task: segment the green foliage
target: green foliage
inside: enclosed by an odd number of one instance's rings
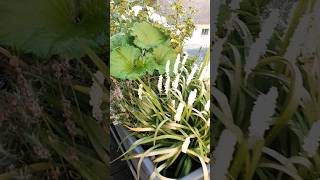
[[[121,32],[111,37],[111,44],[110,69],[111,75],[118,78],[123,79],[136,79],[139,77],[141,77],[147,73],[153,75],[154,70],[158,70],[160,74],[163,73],[165,68],[165,64],[168,60],[175,61],[175,53],[168,42],[169,40],[168,36],[158,28],[149,23],[145,22],[135,23],[132,28],[129,34]]]
[[[213,118],[214,125],[212,125],[214,142],[220,141],[221,147],[229,145],[230,139],[224,139],[222,134],[229,131],[236,139],[235,145],[228,149],[229,154],[224,154],[230,162],[213,162],[214,168],[213,173],[228,177],[232,179],[281,179],[312,180],[318,178],[320,173],[319,164],[319,133],[311,132],[316,126],[319,116],[319,100],[316,94],[320,92],[317,80],[320,73],[319,68],[319,55],[318,30],[313,30],[317,22],[311,20],[319,4],[312,0],[298,1],[294,13],[287,29],[283,31],[273,27],[271,37],[261,37],[265,29],[270,26],[262,28],[267,14],[262,11],[270,12],[266,8],[268,1],[256,1],[246,0],[241,2],[239,9],[232,10],[231,14],[220,11],[218,20],[221,28],[214,40],[213,57],[220,57],[216,67],[218,75],[213,88]],[[310,156],[308,153],[307,142],[311,141],[310,134],[317,136],[316,140],[312,141],[316,152]],[[262,51],[252,63],[250,53],[259,51],[267,46],[267,51]],[[308,29],[307,34],[314,38],[298,38],[306,35],[298,32],[304,32],[304,28]],[[218,156],[220,147],[216,143],[212,145]],[[252,71],[247,71],[246,64],[254,65]],[[229,3],[219,10],[231,9]],[[262,49],[257,49],[257,41],[264,42],[258,46]],[[311,42],[315,43],[305,48]],[[219,167],[224,167],[222,171]],[[223,46],[218,45],[222,42]],[[279,93],[278,97],[274,96]]]
[[[180,178],[190,173],[192,166],[198,167],[202,167],[204,179],[207,180],[209,176],[207,169],[207,165],[210,160],[210,115],[209,111],[210,95],[209,61],[209,53],[206,58],[197,68],[180,64],[177,65],[178,71],[171,80],[168,71],[165,79],[157,81],[158,79],[148,82],[144,82],[138,78],[139,88],[133,96],[132,102],[124,100],[123,104],[130,113],[130,118],[121,121],[122,125],[135,133],[131,134],[139,139],[121,156],[125,155],[136,147],[142,145],[146,148],[144,153],[136,154],[124,159],[138,158],[140,162],[146,157],[155,156],[153,160],[157,169],[152,176],[162,178],[166,177],[175,178]],[[171,168],[174,173],[169,174]],[[138,177],[141,170],[138,168]],[[188,139],[192,141],[188,145]],[[176,166],[175,163],[180,165]]]
[[[85,55],[81,44],[85,44],[98,51],[102,51],[101,46],[106,45],[106,33],[105,29],[106,25],[105,13],[106,9],[105,1],[101,0],[86,0],[82,1],[72,0],[59,0],[55,1],[51,0],[33,0],[29,1],[25,0],[14,0],[10,1],[0,0],[0,44],[14,47],[17,49],[27,53],[32,53],[38,56],[45,57],[49,57],[52,55],[59,55],[66,58],[78,58]]]
[[[157,28],[148,23],[144,22],[140,23],[135,23],[131,29],[131,35],[135,37],[135,39],[134,44],[143,49],[147,49],[153,48],[163,43],[168,40],[164,33],[163,33]]]

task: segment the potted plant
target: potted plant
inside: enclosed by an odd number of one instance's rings
[[[186,66],[187,56],[180,59],[179,54],[174,64],[167,60],[165,75],[160,75],[156,78],[145,81],[139,78],[135,81],[137,89],[130,102],[123,99],[122,104],[129,114],[129,118],[124,120],[120,120],[120,125],[116,125],[115,128],[122,140],[129,136],[127,143],[124,139],[126,151],[121,157],[126,156],[124,159],[129,160],[133,160],[137,170],[137,178],[143,177],[154,178],[154,177],[163,178],[164,175],[176,178],[184,178],[189,179],[189,176],[208,179],[208,164],[210,160],[210,122],[209,109],[210,105],[209,88],[209,55],[200,65]],[[153,162],[154,167],[147,167],[150,160]],[[189,173],[197,168],[201,168],[195,173]],[[143,173],[140,177],[141,168]],[[144,160],[145,158],[149,158],[149,160]]]

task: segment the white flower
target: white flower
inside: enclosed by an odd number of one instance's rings
[[[184,56],[181,64],[184,66],[187,60],[188,56],[188,55],[185,51],[185,56]]]
[[[263,138],[264,136],[265,131],[268,130],[272,123],[273,117],[275,113],[276,105],[278,96],[278,92],[276,87],[272,87],[267,94],[262,94],[258,96],[253,107],[253,109],[251,113],[250,121],[249,134],[250,137]]]
[[[174,69],[173,70],[174,74],[177,74],[178,73],[178,69],[180,62],[180,54],[178,54],[174,65]]]
[[[167,19],[165,17],[158,15],[160,14],[154,13],[150,12],[152,13],[147,13],[149,14],[149,18],[154,22],[161,24],[167,24]]]
[[[209,79],[210,77],[210,64],[208,64],[208,65],[204,67],[199,77],[200,82],[201,81],[205,81]]]
[[[209,99],[205,105],[205,110],[209,112],[210,108],[210,101]]]
[[[166,67],[166,73],[167,75],[170,74],[170,60],[167,60]]]
[[[126,20],[127,18],[123,15],[121,15],[121,19]]]
[[[148,11],[149,16],[150,14],[155,12],[154,8],[149,6],[146,6],[146,7]]]
[[[262,25],[261,31],[259,34],[259,38],[257,38],[255,42],[251,45],[249,53],[244,69],[247,75],[251,73],[254,68],[255,68],[259,61],[261,56],[263,56],[267,50],[267,44],[271,38],[273,34],[273,32],[277,25],[279,17],[279,10],[273,9],[275,10],[271,10],[271,12],[268,18],[266,18]]]
[[[139,11],[140,11],[144,8],[141,6],[137,6],[139,5],[132,7],[133,12],[134,10],[134,14],[136,17],[139,13]]]
[[[214,165],[213,166],[212,172],[215,176],[215,179],[224,180],[226,180],[228,172],[229,166],[233,158],[233,154],[237,140],[236,136],[229,130],[227,129],[222,132],[222,133],[220,137],[214,153],[215,161]]]
[[[179,29],[176,31],[176,35],[180,35],[181,31]]]
[[[139,99],[142,99],[143,89],[143,85],[141,84],[140,83],[138,91]]]
[[[165,93],[168,94],[170,87],[170,77],[167,73],[166,78],[165,89]]]
[[[103,115],[102,111],[100,107],[103,101],[103,90],[100,85],[102,85],[104,82],[104,75],[99,71],[97,71],[94,75],[98,81],[97,83],[94,79],[93,82],[92,86],[90,89],[90,99],[89,103],[92,107],[92,113],[94,118],[96,118],[96,120],[101,121],[103,117]]]
[[[163,77],[161,74],[159,77],[158,84],[158,88],[160,94],[162,91],[162,85]]]
[[[191,106],[192,106],[196,98],[197,93],[197,89],[194,89],[194,90],[190,92],[188,99],[188,105]]]
[[[188,149],[190,142],[190,137],[187,137],[183,143],[182,148],[181,152],[182,151],[184,153],[186,153]]]
[[[308,153],[306,154],[310,157],[314,157],[312,156],[316,155],[319,146],[320,138],[320,130],[319,132],[320,126],[320,120],[319,120],[314,123],[313,124],[310,130],[307,135],[304,139],[303,149]]]
[[[185,106],[183,102],[180,102],[179,104],[175,115],[174,118],[175,121],[180,121],[181,117],[184,107]]]
[[[198,66],[196,65],[194,65],[194,66],[191,71],[191,72],[188,77],[186,84],[189,85],[193,78],[197,70]]]
[[[180,74],[177,74],[174,81],[172,83],[172,87],[173,89],[177,89],[179,84],[180,76]]]

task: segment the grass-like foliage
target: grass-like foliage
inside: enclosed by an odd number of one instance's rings
[[[210,103],[210,86],[209,71],[210,67],[209,60],[209,53],[199,67],[196,63],[193,67],[186,66],[187,57],[181,58],[178,56],[174,64],[169,60],[167,61],[165,78],[161,75],[153,80],[145,82],[140,79],[136,82],[140,85],[132,101],[127,101],[124,105],[130,113],[130,118],[121,123],[134,133],[132,134],[139,139],[122,155],[125,155],[136,147],[141,146],[145,147],[145,152],[131,156],[125,159],[140,158],[140,164],[145,157],[153,157],[153,162],[155,163],[156,169],[152,177],[156,176],[162,178],[165,176],[173,178],[177,178],[187,175],[196,167],[203,167],[204,179],[208,179],[209,175],[206,167],[210,160],[210,115],[209,111]]]
[[[213,79],[214,85],[212,91],[214,104],[212,109],[213,115],[213,147],[212,176],[222,179],[279,179],[312,180],[320,177],[320,160],[319,147],[320,133],[315,131],[319,124],[319,99],[320,89],[319,84],[320,70],[319,47],[319,1],[308,0],[296,2],[291,17],[286,27],[278,26],[283,22],[283,10],[278,7],[268,8],[278,3],[269,1],[252,1],[248,0],[238,1],[234,0],[229,3],[225,2],[220,3],[216,9],[221,11],[216,13],[215,22],[217,26],[213,44],[213,58],[215,74]],[[250,5],[257,8],[249,9]]]

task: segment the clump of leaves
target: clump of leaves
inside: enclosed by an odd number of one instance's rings
[[[128,128],[138,140],[132,144],[124,156],[138,146],[142,146],[146,147],[146,152],[130,156],[125,159],[139,158],[141,163],[145,157],[155,156],[154,162],[156,167],[152,177],[164,178],[164,176],[177,178],[182,177],[190,173],[192,166],[202,167],[204,179],[208,180],[209,176],[207,166],[210,160],[210,112],[209,114],[210,100],[209,55],[207,54],[206,60],[201,63],[200,68],[196,63],[193,67],[185,66],[187,60],[186,56],[181,62],[179,55],[175,62],[172,69],[169,68],[172,61],[167,61],[166,70],[166,77],[160,75],[157,83],[151,83],[147,84],[138,78],[139,87],[138,91],[133,98],[134,104],[129,101],[124,102],[124,105],[131,114],[129,119],[122,122],[124,126]],[[169,169],[174,166],[174,173],[170,173]],[[174,76],[170,77],[171,72]]]
[[[118,78],[123,79],[136,79],[148,73],[151,75],[153,74],[154,70],[158,70],[160,74],[163,74],[165,70],[165,64],[167,60],[171,60],[175,59],[175,51],[171,48],[170,44],[170,40],[168,36],[158,28],[149,23],[145,22],[139,23],[134,23],[133,27],[130,29],[130,33],[126,34],[121,32],[111,37],[111,43],[110,70],[111,75]]]
[[[49,57],[52,55],[58,55],[67,58],[78,58],[84,56],[85,54],[81,44],[86,44],[97,51],[102,51],[101,46],[106,45],[106,23],[105,14],[106,8],[105,1],[101,0],[86,0],[82,1],[74,0],[24,0],[16,0],[10,1],[0,0],[0,44],[10,46],[27,53],[32,53],[38,56],[45,57]]]
[[[319,64],[319,24],[318,20],[320,3],[312,0],[298,1],[287,29],[279,31],[278,20],[282,13],[273,9],[267,10],[267,17],[262,17],[261,10],[266,8],[269,1],[256,1],[246,0],[240,1],[234,0],[229,3],[223,1],[217,9],[221,11],[229,9],[228,15],[224,15],[225,12],[216,13],[215,19],[219,25],[214,38],[213,52],[215,61],[215,70],[213,94],[214,103],[213,110],[214,123],[212,127],[215,133],[212,139],[220,142],[212,144],[215,150],[214,155],[216,159],[212,165],[215,178],[246,179],[293,179],[300,180],[304,179],[311,180],[319,178],[320,171],[319,166],[319,140],[320,134],[314,130],[319,126],[319,100],[318,95],[320,91],[318,80],[320,71]],[[258,9],[247,9],[254,2]],[[260,14],[257,18],[253,14]],[[242,15],[247,14],[247,19]],[[222,151],[225,147],[228,151]]]

